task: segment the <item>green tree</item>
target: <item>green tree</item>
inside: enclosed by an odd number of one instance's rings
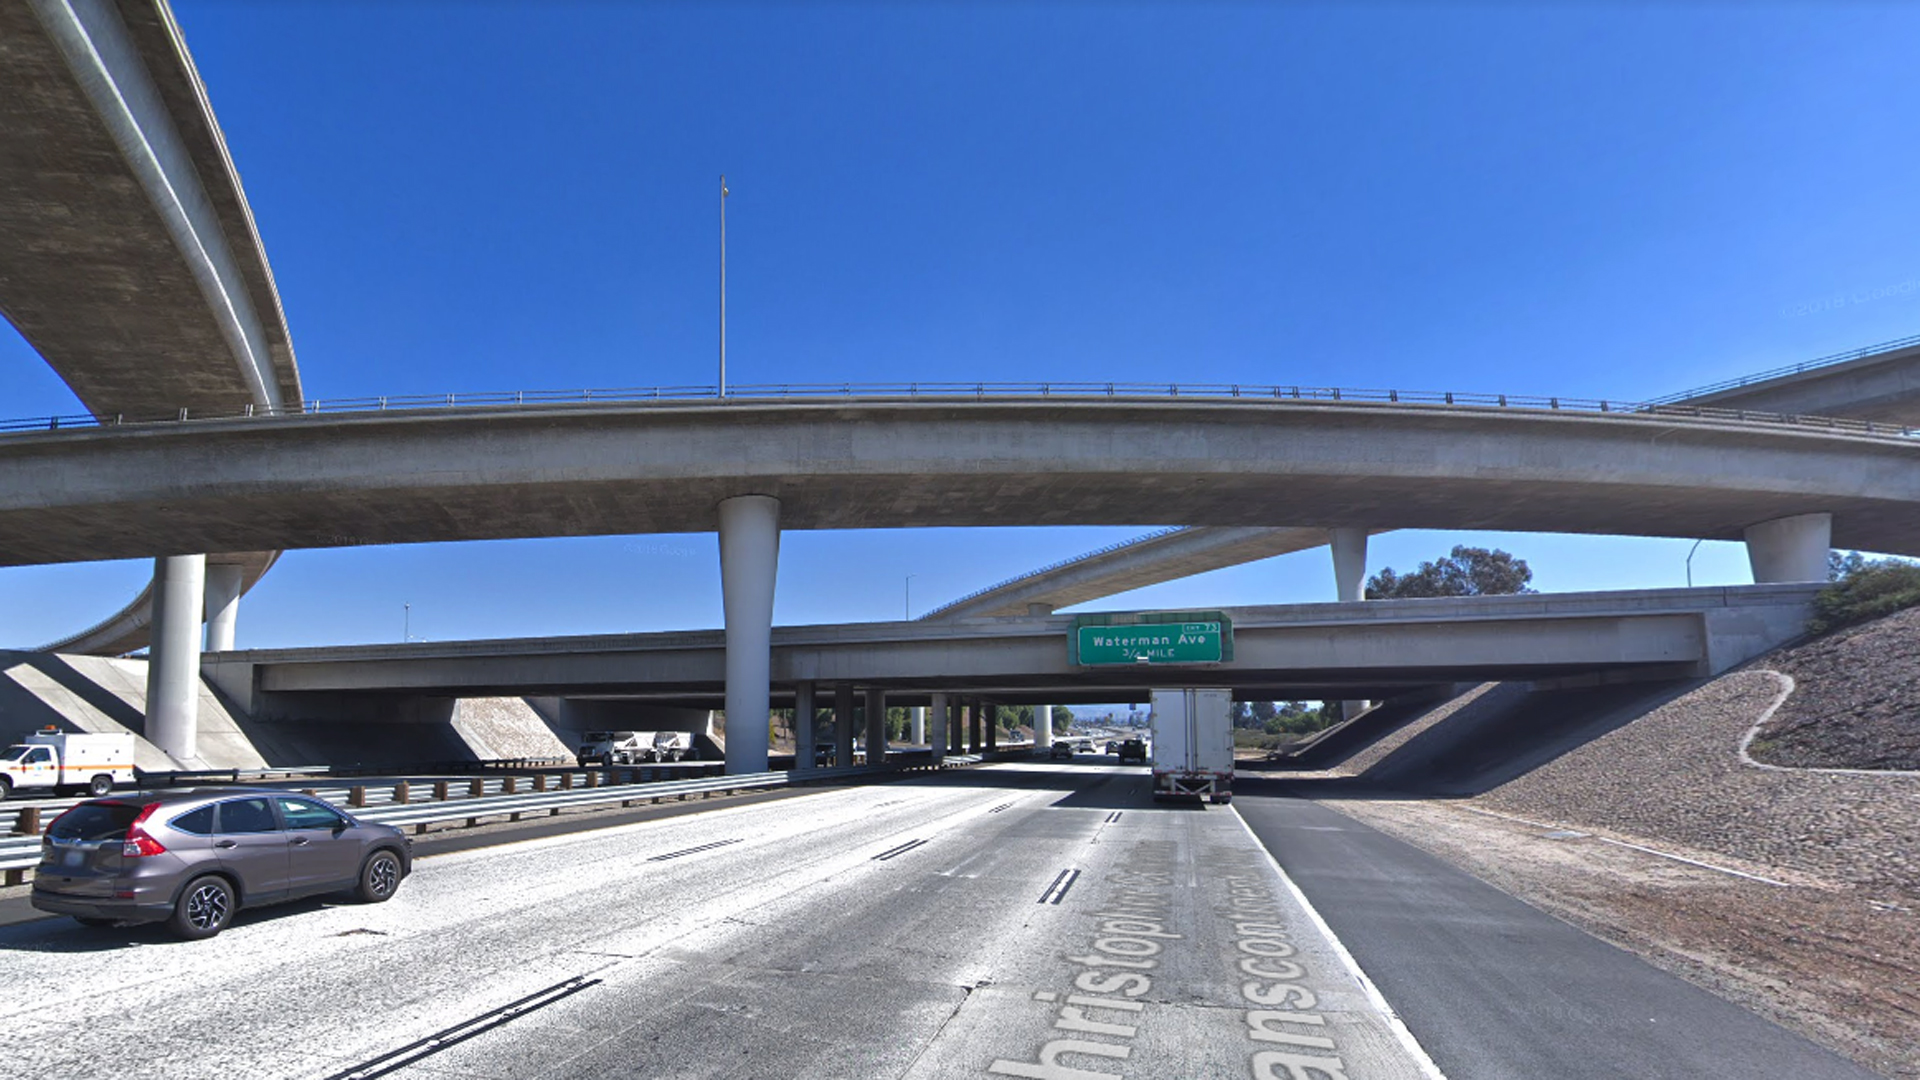
[[[1421,563],[1415,571],[1402,575],[1387,567],[1368,579],[1365,594],[1368,599],[1389,599],[1486,595],[1502,595],[1534,592],[1529,586],[1533,573],[1525,562],[1502,550],[1455,546],[1449,555],[1439,560]]]
[[[1879,561],[1870,562],[1859,551],[1849,551],[1844,554],[1837,549],[1828,551],[1828,582],[1843,582],[1859,574],[1873,565],[1879,565]]]
[[[1070,731],[1073,715],[1071,709],[1065,706],[1056,705],[1051,707],[1051,720],[1054,733],[1059,734],[1065,734]]]

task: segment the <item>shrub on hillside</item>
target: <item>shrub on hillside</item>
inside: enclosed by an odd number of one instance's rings
[[[1884,616],[1920,604],[1920,565],[1901,561],[1887,560],[1869,563],[1844,576],[1817,595],[1814,601],[1814,616],[1807,627],[1811,633],[1819,634]]]

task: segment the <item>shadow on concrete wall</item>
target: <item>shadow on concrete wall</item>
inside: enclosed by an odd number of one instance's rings
[[[9,670],[22,665],[31,668],[106,718],[137,734],[144,733],[144,716],[142,712],[77,670],[58,654],[20,652],[0,654],[0,665]],[[42,698],[13,679],[0,677],[0,735],[21,736],[48,725],[67,731],[80,731],[78,725]]]
[[[1353,778],[1289,778],[1273,773],[1274,790],[1312,798],[1467,797],[1501,786],[1629,723],[1703,684],[1704,680],[1682,680],[1534,691],[1522,683],[1499,684],[1395,749]]]

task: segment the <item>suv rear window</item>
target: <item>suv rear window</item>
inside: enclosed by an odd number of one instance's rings
[[[203,836],[212,834],[214,830],[214,805],[207,805],[174,818],[169,823],[173,828],[186,833]]]
[[[81,841],[125,840],[128,829],[140,813],[140,806],[119,802],[98,802],[77,804],[54,821],[47,831],[50,836],[61,840]]]

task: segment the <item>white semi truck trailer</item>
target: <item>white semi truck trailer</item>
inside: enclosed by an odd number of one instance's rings
[[[1234,746],[1231,716],[1232,694],[1228,689],[1156,689],[1151,692],[1151,765],[1155,799],[1193,795],[1217,803],[1230,802]]]

